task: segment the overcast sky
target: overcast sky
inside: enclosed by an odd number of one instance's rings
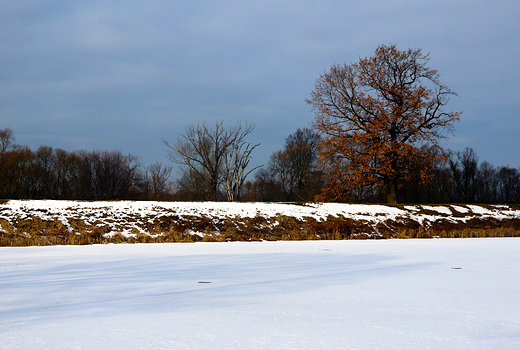
[[[145,165],[158,161],[168,163],[163,139],[174,142],[184,130],[185,124],[213,123],[223,118],[230,126],[239,121],[256,123],[256,128],[249,141],[263,143],[253,154],[254,165],[266,163],[273,152],[281,148],[286,137],[297,129],[307,127],[314,117],[311,107],[305,103],[318,77],[336,63],[350,63],[373,54],[376,47],[382,44],[397,44],[399,49],[418,48],[432,55],[428,66],[439,71],[441,81],[460,95],[451,100],[446,110],[464,111],[454,133],[443,145],[456,151],[472,146],[481,161],[487,160],[494,165],[520,166],[520,2],[516,0],[385,1],[293,0],[262,1],[80,0],[1,0],[0,5],[0,129],[11,127],[18,143],[35,149],[42,144],[67,150],[118,150],[138,156]]]

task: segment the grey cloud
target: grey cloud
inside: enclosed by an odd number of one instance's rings
[[[520,145],[519,138],[502,126],[515,121],[518,108],[520,47],[518,38],[520,9],[516,2],[458,1],[441,2],[437,1],[300,1],[284,0],[272,2],[214,1],[100,1],[5,1],[0,4],[0,112],[3,126],[14,129],[18,142],[35,147],[44,144],[71,150],[81,148],[119,149],[140,156],[146,165],[157,160],[165,162],[166,151],[160,142],[161,138],[176,139],[186,124],[225,118],[231,123],[238,119],[256,121],[257,127],[253,137],[264,144],[258,149],[256,163],[265,163],[271,153],[281,147],[286,136],[309,123],[314,116],[303,100],[308,97],[318,76],[335,63],[350,62],[372,54],[377,45],[395,43],[401,48],[420,47],[431,54],[431,67],[439,70],[442,81],[460,94],[447,108],[465,111],[456,134],[446,145],[453,148],[474,147],[479,155],[497,165],[508,163],[514,165],[516,155],[506,147],[501,153],[489,133],[494,133],[517,149]]]

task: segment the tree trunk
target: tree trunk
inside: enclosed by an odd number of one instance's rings
[[[387,200],[388,204],[393,205],[397,204],[396,193],[396,177],[391,175],[388,179],[387,184]]]

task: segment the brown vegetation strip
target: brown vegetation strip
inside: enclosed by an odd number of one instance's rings
[[[275,240],[331,240],[354,239],[459,238],[494,237],[520,237],[520,219],[514,218],[499,220],[492,217],[474,217],[464,221],[451,221],[447,219],[441,219],[428,223],[427,229],[411,219],[387,220],[375,224],[343,217],[329,216],[326,220],[320,221],[310,217],[302,219],[281,215],[269,218],[259,216],[251,218],[229,218],[217,220],[206,217],[166,215],[138,222],[126,221],[121,227],[133,224],[134,228],[126,235],[99,221],[89,223],[77,218],[68,218],[69,229],[59,220],[44,220],[35,216],[28,216],[12,220],[0,219],[0,246],[83,245],[87,244],[136,243],[196,242],[200,241],[207,242]]]

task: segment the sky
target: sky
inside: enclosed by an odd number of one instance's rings
[[[420,48],[431,57],[428,67],[438,70],[441,82],[457,93],[446,107],[447,111],[462,111],[461,121],[455,125],[456,131],[441,146],[457,151],[471,146],[482,161],[519,168],[520,132],[519,114],[520,106],[520,2],[511,0],[493,1],[474,0],[433,1],[427,0],[371,1],[308,0],[246,1],[87,0],[2,0],[0,4],[0,129],[12,128],[17,143],[36,149],[42,145],[68,150],[116,150],[137,156],[143,165],[159,162],[170,165],[163,139],[173,144],[189,124],[213,124],[223,119],[228,127],[239,123],[253,123],[257,126],[247,141],[261,144],[253,153],[252,166],[266,164],[271,154],[282,148],[286,137],[300,128],[309,127],[314,117],[311,106],[306,103],[317,79],[334,64],[351,63],[372,55],[377,46],[396,44],[399,49]]]

